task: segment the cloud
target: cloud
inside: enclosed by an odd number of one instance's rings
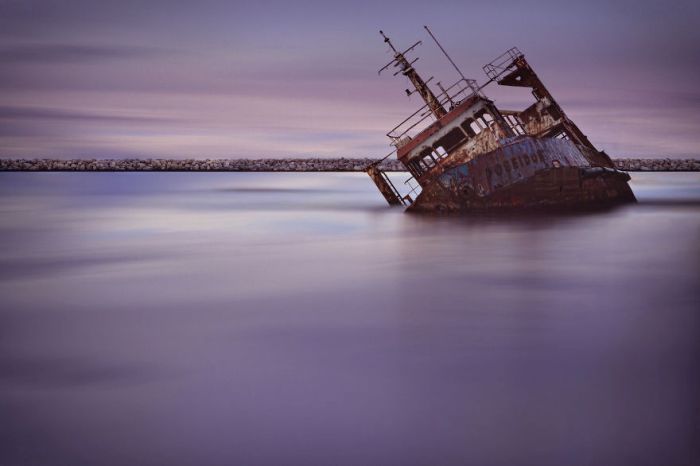
[[[132,115],[114,115],[95,113],[40,107],[0,106],[0,120],[42,120],[65,121],[95,121],[111,123],[154,123],[173,122],[174,119],[148,116]]]
[[[138,46],[107,46],[60,44],[18,44],[9,46],[0,47],[0,62],[5,64],[42,63],[60,64],[67,63],[90,63],[111,60],[143,59],[172,54],[172,50],[154,47]]]

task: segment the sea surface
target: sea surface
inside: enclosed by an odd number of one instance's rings
[[[634,173],[632,185],[640,203],[598,213],[438,217],[413,215],[387,207],[368,176],[354,173],[0,173],[0,466],[48,465],[499,465],[695,465],[700,460],[700,173]]]

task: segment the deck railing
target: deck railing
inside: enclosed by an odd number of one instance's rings
[[[411,137],[409,133],[430,118],[434,117],[427,104],[420,108],[389,131],[387,135],[392,141],[392,145],[399,147],[409,141]],[[480,89],[476,81],[471,79],[461,79],[444,90],[446,91],[439,96],[440,103],[443,107],[450,103],[455,106],[472,96],[480,93]]]
[[[513,47],[497,57],[489,63],[483,66],[483,70],[489,79],[491,81],[495,81],[498,77],[504,73],[510,68],[514,61],[523,56],[522,52],[517,47]]]

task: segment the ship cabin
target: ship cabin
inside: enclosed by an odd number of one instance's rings
[[[466,162],[480,154],[497,149],[506,139],[524,134],[524,130],[518,116],[513,112],[505,115],[501,113],[491,100],[479,94],[474,94],[457,104],[443,116],[414,137],[404,136],[396,141],[397,157],[419,184],[423,186],[446,169],[458,164]]]
[[[526,137],[541,139],[553,138],[569,140],[593,166],[614,168],[614,164],[607,154],[596,149],[576,125],[569,119],[517,48],[510,49],[482,68],[489,79],[482,85],[465,77],[446,53],[447,57],[460,74],[461,79],[445,89],[439,82],[435,83],[442,93],[435,95],[427,84],[433,79],[423,80],[413,66],[416,60],[410,61],[404,56],[418,45],[420,41],[402,52],[398,51],[387,37],[380,31],[385,41],[394,53],[394,58],[378,72],[394,67],[399,69],[394,75],[402,74],[413,84],[413,90],[406,89],[407,96],[418,93],[426,104],[387,133],[395,150],[397,158],[412,176],[403,183],[410,189],[408,195],[401,195],[387,175],[379,168],[379,164],[394,152],[368,166],[366,170],[388,202],[393,205],[410,205],[420,191],[448,169],[470,161],[480,155],[488,153]],[[485,87],[494,82],[500,85],[527,88],[536,101],[523,111],[501,110],[482,92]],[[429,118],[435,119],[428,127],[423,126]],[[428,31],[443,52],[445,52],[427,27]]]

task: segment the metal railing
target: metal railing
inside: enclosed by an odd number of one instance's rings
[[[407,196],[402,196],[399,192],[385,171],[378,169],[378,171],[387,184],[390,188],[394,195],[404,206],[408,205],[412,202],[411,198],[406,199]]]
[[[522,52],[517,47],[513,47],[497,57],[489,63],[483,66],[483,70],[491,82],[494,81],[511,67],[514,61],[523,56]]]
[[[463,78],[448,87],[439,97],[440,105],[444,106],[449,103],[456,106],[465,100],[475,95],[482,95],[481,90],[510,69],[516,60],[525,55],[516,47],[512,47],[482,68],[490,80],[480,86],[476,80]],[[427,104],[425,104],[389,131],[386,135],[392,140],[391,144],[398,148],[410,140],[411,136],[409,133],[433,116]]]
[[[393,128],[386,134],[397,148],[410,140],[409,132],[413,130],[427,119],[433,116],[426,103],[416,111]],[[440,105],[444,106],[449,103],[453,103],[455,107],[465,100],[480,93],[480,88],[475,80],[469,79],[460,79],[446,89],[439,97]],[[452,90],[456,90],[451,94]]]

